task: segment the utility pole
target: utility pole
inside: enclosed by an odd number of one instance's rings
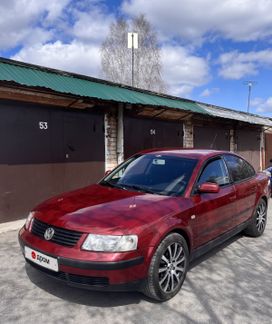
[[[138,33],[128,33],[128,46],[129,50],[131,48],[132,57],[131,58],[131,86],[134,87],[134,49],[137,49],[138,47]]]
[[[249,113],[250,107],[251,93],[253,85],[254,85],[258,82],[254,81],[245,81],[244,83],[247,87],[248,85],[248,93],[247,108],[247,113]]]

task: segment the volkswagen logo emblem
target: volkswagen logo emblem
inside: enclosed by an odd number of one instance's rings
[[[48,227],[50,228],[47,228],[44,234],[44,238],[47,240],[53,239],[52,238],[54,234],[54,229],[52,227]]]

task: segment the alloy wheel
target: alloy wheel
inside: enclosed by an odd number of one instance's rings
[[[256,213],[257,213],[256,218],[256,226],[259,232],[263,231],[264,227],[265,227],[267,214],[266,208],[266,204],[263,200],[258,207]]]
[[[185,273],[185,263],[186,261],[184,252],[183,247],[180,243],[176,242],[169,245],[165,251],[161,258],[159,267],[158,271],[160,288],[166,293],[170,293],[174,291],[179,285],[182,280]]]

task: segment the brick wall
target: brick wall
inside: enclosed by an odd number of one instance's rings
[[[105,114],[105,171],[110,170],[112,170],[117,164],[117,116],[115,112],[110,112]]]
[[[194,146],[194,138],[193,129],[193,125],[191,120],[185,120],[183,124],[183,130],[184,134],[183,139],[183,147],[186,148],[193,148]]]
[[[236,152],[237,150],[237,146],[235,138],[235,131],[236,130],[232,129],[230,131],[230,151],[232,152]]]

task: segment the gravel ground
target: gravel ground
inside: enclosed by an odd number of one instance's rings
[[[236,236],[212,252],[202,257],[192,264],[182,289],[179,294],[169,301],[164,303],[155,303],[149,300],[139,293],[110,293],[92,292],[69,287],[61,283],[57,283],[25,265],[17,240],[17,231],[12,231],[0,234],[0,259],[1,263],[0,282],[0,322],[4,324],[9,323],[50,323],[104,323],[136,323],[168,323],[263,323],[272,323],[272,220],[271,222],[272,208],[270,208],[268,224],[263,236],[256,239],[240,235]]]

